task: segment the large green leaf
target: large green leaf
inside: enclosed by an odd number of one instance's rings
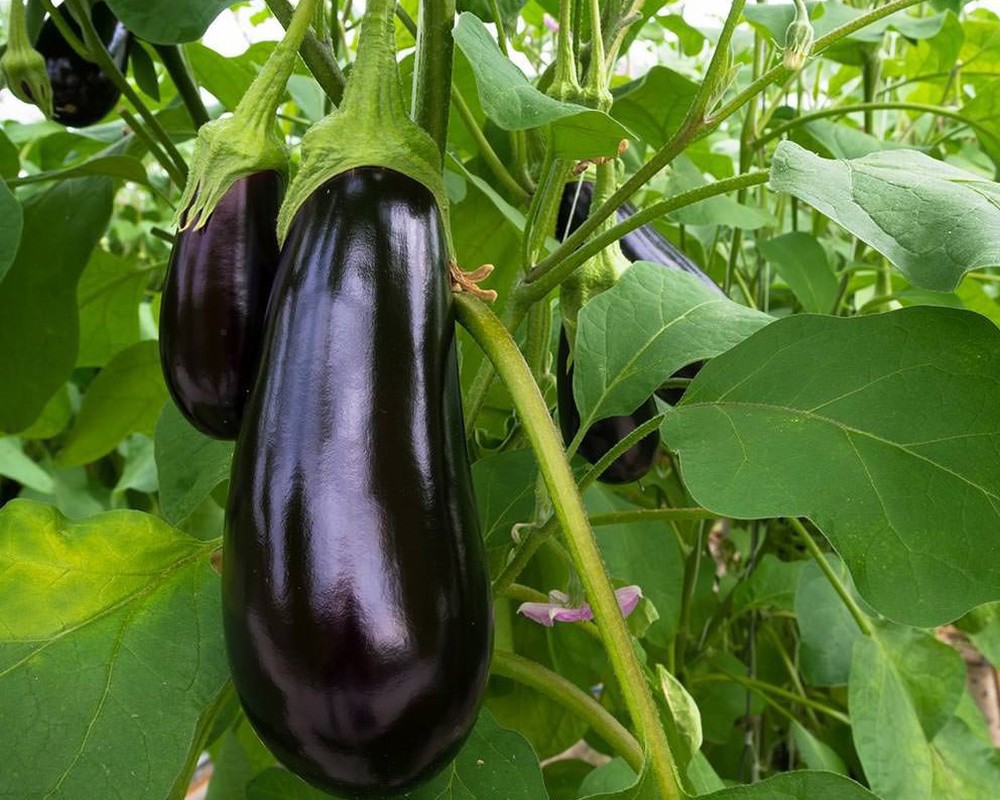
[[[876,316],[845,319],[800,315],[774,323],[706,366],[662,426],[663,441],[678,454],[684,482],[697,502],[719,514],[739,518],[807,516],[822,529],[848,565],[861,595],[888,617],[920,626],[949,622],[971,607],[1000,597],[1000,361],[1000,329],[978,314],[941,308],[916,307]]]
[[[1000,185],[911,150],[888,150],[849,160],[826,160],[787,140],[779,145],[773,157],[770,184],[777,191],[786,192],[805,201],[884,255],[917,286],[942,291],[953,291],[968,270],[1000,265]]]
[[[138,268],[133,260],[120,257],[102,249],[96,249],[81,277],[77,291],[80,337],[77,366],[104,366],[114,355],[140,340],[139,307],[149,280],[149,269]]]
[[[703,800],[880,800],[877,796],[850,779],[827,772],[796,771],[781,774],[749,786],[738,786],[703,796]]]
[[[218,579],[208,562],[213,546],[197,542],[150,516],[128,511],[108,513],[71,525],[51,507],[28,501],[15,501],[0,511],[0,605],[4,610],[0,631],[0,744],[4,765],[0,773],[0,797],[87,800],[103,797],[126,797],[130,800],[164,800],[202,746],[199,728],[205,711],[221,694],[229,677],[221,640]]]
[[[137,343],[116,355],[89,386],[83,400],[79,415],[58,458],[60,464],[66,466],[82,465],[93,461],[114,449],[121,440],[131,433],[143,433],[152,436],[156,422],[168,396],[161,372],[158,344],[155,340]]]
[[[538,761],[526,740],[515,732],[501,728],[487,711],[483,710],[475,727],[456,759],[428,783],[402,796],[400,800],[543,800],[548,798]],[[247,800],[321,800],[337,796],[314,790],[291,773],[280,769],[272,769],[264,772],[251,782],[247,791]]]
[[[531,85],[522,72],[502,54],[498,46],[481,21],[470,12],[460,14],[454,30],[455,41],[473,67],[479,92],[479,98],[486,115],[504,130],[521,130],[537,128],[551,124],[555,155],[569,159],[591,158],[615,155],[622,140],[628,137],[629,131],[605,113],[571,103],[561,102],[544,94]]]
[[[170,44],[193,41],[201,37],[215,18],[225,9],[235,4],[237,0],[106,0],[109,6],[115,14],[131,31],[144,40],[159,44]]]
[[[17,432],[27,427],[38,417],[48,400],[65,383],[73,368],[78,348],[78,330],[76,286],[90,253],[107,225],[111,212],[114,185],[107,177],[64,181],[26,201],[22,240],[13,265],[0,286],[0,393],[0,431]]]
[[[191,515],[216,487],[229,478],[233,449],[233,443],[209,438],[195,429],[182,415],[173,403],[169,402],[164,408],[156,425],[155,436],[155,456],[159,478],[161,512],[166,519],[176,525]]]
[[[20,241],[23,223],[23,213],[20,204],[4,182],[0,180],[0,282],[1,282],[14,261]]]
[[[849,685],[849,700],[855,745],[869,783],[875,791],[887,798],[922,800],[945,796],[934,793],[934,761],[931,743],[952,718],[964,690],[965,669],[959,654],[927,632],[887,625],[877,627],[873,636],[860,639],[855,646]],[[951,771],[945,764],[942,779]]]
[[[713,357],[727,350],[773,320],[768,315],[753,311],[729,300],[690,274],[647,262],[638,262],[631,267],[614,286],[585,305],[579,316],[575,355],[574,394],[580,414],[582,430],[603,418],[632,412],[677,370],[688,364]]]

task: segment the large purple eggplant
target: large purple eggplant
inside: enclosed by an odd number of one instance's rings
[[[433,775],[453,758],[475,722],[488,673],[493,638],[490,590],[465,443],[446,246],[435,197],[419,182],[389,169],[363,166],[334,176],[305,200],[291,221],[268,314],[265,351],[235,452],[227,515],[222,582],[225,639],[236,691],[255,730],[281,762],[314,785],[339,795],[396,795]]]
[[[63,37],[53,20],[49,17],[42,27],[35,47],[44,57],[53,92],[53,119],[62,124],[78,128],[94,124],[102,119],[114,108],[122,92],[97,64],[84,59],[76,53]],[[132,42],[132,35],[114,16],[105,3],[99,1],[91,9],[92,21],[115,64],[124,72]],[[56,10],[79,38],[81,30],[64,4]]]
[[[163,371],[171,395],[187,419],[204,434],[222,439],[236,439],[244,408],[256,375],[262,344],[265,313],[278,262],[276,220],[284,189],[284,179],[277,172],[263,172],[239,179],[230,187],[202,228],[179,230],[173,249],[163,292],[160,322],[160,352]]]

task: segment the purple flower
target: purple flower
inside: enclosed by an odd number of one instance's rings
[[[559,32],[560,28],[559,24],[556,19],[551,16],[546,12],[543,16],[543,23],[548,30],[552,32]]]
[[[563,592],[554,590],[549,593],[549,603],[530,602],[522,603],[517,612],[538,623],[548,627],[553,627],[555,622],[576,622],[593,620],[593,613],[590,605],[586,602],[579,606],[569,606],[569,597]],[[618,604],[623,616],[627,617],[634,611],[642,597],[641,588],[635,584],[617,589],[615,593]]]

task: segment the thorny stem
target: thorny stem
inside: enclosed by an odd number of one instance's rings
[[[419,12],[420,23],[417,36],[412,104],[412,114],[414,121],[426,131],[436,143],[443,159],[446,150],[452,81],[453,56],[454,44],[452,32],[455,13],[455,0],[421,0]]]
[[[561,441],[548,409],[514,340],[499,319],[480,301],[463,294],[454,298],[458,318],[493,364],[510,393],[537,458],[551,501],[596,620],[609,658],[640,740],[645,743],[653,774],[664,800],[681,800],[683,794],[675,774],[675,763],[654,701],[650,693],[630,635],[609,580]]]

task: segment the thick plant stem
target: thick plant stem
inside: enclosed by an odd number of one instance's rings
[[[587,722],[594,731],[612,746],[637,774],[641,770],[643,761],[643,749],[629,731],[593,698],[562,676],[537,663],[507,651],[494,650],[491,670],[493,674],[511,679],[540,693],[572,712],[581,719]]]
[[[301,55],[308,68],[329,98],[336,104],[340,102],[346,82],[346,79],[332,53],[313,33],[307,32],[301,44]],[[266,0],[267,6],[286,30],[290,24],[295,9],[288,0]]]
[[[135,115],[123,107],[119,113],[125,123],[139,141],[141,141],[164,170],[177,188],[183,189],[185,182],[185,176],[179,172],[174,164],[157,142],[145,129]]]
[[[210,118],[182,51],[177,45],[155,45],[155,48],[175,85],[181,98],[191,117],[196,129],[207,123]]]
[[[455,0],[421,0],[414,71],[412,110],[413,119],[436,141],[443,160],[447,142],[454,46],[452,31],[455,13]]]
[[[663,800],[680,800],[684,796],[675,774],[675,762],[631,638],[606,572],[573,475],[549,411],[513,338],[498,318],[480,301],[466,294],[454,297],[458,318],[493,364],[509,390],[535,453],[557,517],[600,630],[604,644],[634,724],[648,754],[652,771]]]
[[[833,569],[812,536],[798,518],[789,517],[788,521],[799,536],[803,543],[851,614],[863,635],[868,636],[873,635],[873,629],[868,618],[843,582]]]
[[[68,0],[81,29],[84,41],[93,59],[105,74],[131,103],[148,126],[151,132],[165,150],[180,176],[187,178],[187,164],[169,136],[156,117],[130,85],[108,52],[90,17],[89,6],[82,0]]]

